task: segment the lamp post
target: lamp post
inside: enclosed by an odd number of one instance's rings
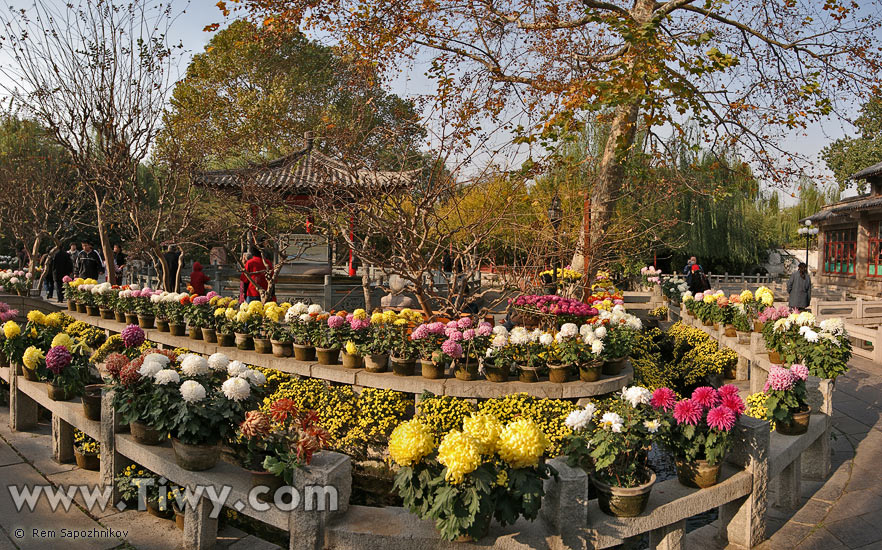
[[[562,219],[562,212],[561,201],[557,191],[556,191],[548,208],[547,214],[550,222],[554,230],[555,241],[557,241],[557,235]],[[558,278],[557,274],[556,261],[552,261],[552,278],[556,295],[557,289]],[[555,253],[559,252],[559,247],[555,246]]]
[[[808,258],[810,241],[811,237],[819,233],[819,229],[812,226],[812,220],[806,220],[804,227],[800,227],[797,232],[801,235],[805,235],[806,239],[806,252],[805,261],[807,267],[808,265]]]

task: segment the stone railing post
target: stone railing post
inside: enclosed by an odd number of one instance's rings
[[[211,516],[214,506],[210,499],[201,497],[195,506],[187,506],[184,517],[184,525],[182,541],[182,549],[187,550],[209,550],[215,547],[217,543],[218,518]]]
[[[352,473],[351,459],[346,455],[333,452],[321,452],[315,456],[309,467],[296,470],[294,474],[293,486],[301,493],[301,504],[290,513],[288,529],[289,533],[289,550],[323,550],[325,541],[325,529],[330,518],[345,514],[348,510],[351,493]]]
[[[750,417],[741,416],[733,434],[735,440],[732,449],[726,457],[726,461],[744,468],[752,474],[752,493],[719,507],[720,527],[720,536],[732,544],[747,548],[757,545],[764,540],[766,528],[767,493],[769,474],[770,431],[768,422]]]
[[[560,533],[566,544],[568,531],[584,528],[588,520],[588,497],[589,479],[584,470],[568,466],[565,459],[556,458],[548,461],[549,465],[553,467],[558,473],[557,480],[553,477],[544,481],[544,489],[545,493],[540,510],[540,517],[555,531]]]
[[[822,421],[826,423],[824,433],[820,436],[801,454],[801,476],[808,480],[820,481],[828,478],[831,468],[831,431],[833,410],[832,405],[832,397],[834,386],[834,381],[829,379],[817,379],[810,376],[807,386],[808,393],[807,397],[812,410],[821,413],[826,416],[813,416],[812,421]]]
[[[101,409],[101,424],[99,441],[101,448],[100,473],[100,483],[102,487],[112,486],[112,502],[118,502],[121,498],[114,478],[132,462],[116,451],[116,435],[119,421],[113,406],[113,390],[105,388],[102,392]]]
[[[22,375],[17,374],[18,366],[13,362],[9,368],[10,397],[9,422],[10,429],[14,431],[24,431],[32,429],[36,426],[38,417],[38,406],[36,402],[19,389],[20,381],[24,379]]]
[[[74,443],[74,427],[57,415],[53,413],[51,420],[52,450],[54,460],[60,463],[72,462],[74,459],[73,447]]]

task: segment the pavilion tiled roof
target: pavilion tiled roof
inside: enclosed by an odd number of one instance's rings
[[[870,177],[882,175],[882,162],[880,162],[863,170],[851,176],[851,179],[865,179]]]
[[[195,178],[195,185],[222,190],[234,191],[247,184],[259,186],[283,195],[312,195],[325,190],[347,188],[347,191],[361,191],[366,192],[387,191],[413,183],[420,171],[414,170],[401,172],[358,169],[352,169],[345,163],[330,157],[313,148],[311,136],[307,136],[305,147],[286,156],[264,164],[235,169],[202,171]]]
[[[812,215],[802,219],[801,222],[808,220],[815,223],[831,221],[837,218],[842,218],[853,212],[874,208],[878,208],[882,207],[882,195],[875,191],[872,193],[848,198],[823,206],[820,211]],[[849,178],[854,180],[861,179],[866,179],[878,176],[882,176],[882,162],[876,164],[858,172]]]

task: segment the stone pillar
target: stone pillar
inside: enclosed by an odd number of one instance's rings
[[[10,399],[9,426],[12,431],[24,431],[32,429],[36,426],[38,417],[38,406],[35,401],[21,391],[20,384],[24,379],[23,375],[16,374],[17,368],[14,364],[9,367]]]
[[[351,493],[351,459],[346,455],[333,452],[321,452],[315,456],[309,467],[299,469],[295,471],[292,485],[302,491],[302,500],[300,506],[290,512],[288,525],[289,537],[289,550],[320,550],[324,549],[326,524],[334,517],[345,514],[348,509]]]
[[[866,212],[861,212],[857,227],[856,259],[854,271],[855,283],[856,288],[864,288],[867,276],[869,252],[870,223]]]
[[[650,541],[649,548],[657,550],[682,550],[684,546],[683,542],[685,535],[685,520],[680,520],[679,522],[650,531]]]
[[[834,381],[827,379],[818,379],[810,376],[807,385],[807,399],[813,411],[820,413],[824,416],[813,415],[812,422],[822,422],[826,424],[824,432],[802,453],[802,475],[806,480],[821,481],[826,480],[831,470],[831,450],[832,400]]]
[[[569,467],[564,459],[556,458],[548,461],[549,465],[556,469],[559,475],[557,479],[551,478],[544,481],[544,487],[545,493],[540,510],[540,516],[553,530],[561,533],[565,530],[581,528],[587,524],[588,516],[588,500],[589,478],[583,469]]]
[[[732,544],[748,548],[758,545],[765,537],[770,439],[769,422],[742,416],[734,430],[734,442],[732,450],[726,456],[725,461],[744,468],[752,474],[752,489],[750,494],[719,507],[720,527],[720,536]]]
[[[798,508],[800,503],[801,489],[801,479],[802,473],[801,456],[797,456],[794,461],[785,467],[778,476],[772,479],[772,483],[775,491],[775,496],[774,505],[778,507],[790,510],[794,510]]]
[[[74,442],[74,430],[72,426],[57,415],[53,413],[51,423],[52,445],[53,458],[58,462],[63,463],[70,462],[74,460],[73,446]]]
[[[755,393],[763,391],[768,376],[768,372],[760,366],[759,361],[750,361],[750,393]]]
[[[102,487],[112,486],[112,502],[120,501],[119,491],[114,481],[115,477],[132,462],[116,451],[116,441],[115,436],[118,426],[118,419],[113,404],[113,390],[105,389],[102,393],[101,405],[102,409],[100,440],[101,451],[100,472],[100,483]]]
[[[741,381],[748,380],[749,378],[750,365],[751,363],[748,358],[743,356],[739,354],[737,363],[736,368],[736,374],[735,381]]]
[[[185,512],[182,545],[183,550],[208,550],[216,546],[217,541],[218,519],[210,517],[214,506],[208,498],[200,498],[198,503],[192,508],[188,507]]]

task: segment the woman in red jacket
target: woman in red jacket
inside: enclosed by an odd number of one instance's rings
[[[189,283],[192,289],[192,294],[202,295],[206,294],[205,284],[209,281],[209,279],[202,269],[202,265],[196,260],[193,265]]]
[[[265,290],[268,288],[267,274],[271,272],[272,268],[272,264],[268,259],[264,259],[260,251],[256,249],[252,249],[252,258],[246,262],[244,271],[240,277],[241,281],[246,284],[246,295],[245,302],[249,303],[256,300],[260,300],[260,293],[258,288]],[[250,275],[250,281],[246,274]]]

